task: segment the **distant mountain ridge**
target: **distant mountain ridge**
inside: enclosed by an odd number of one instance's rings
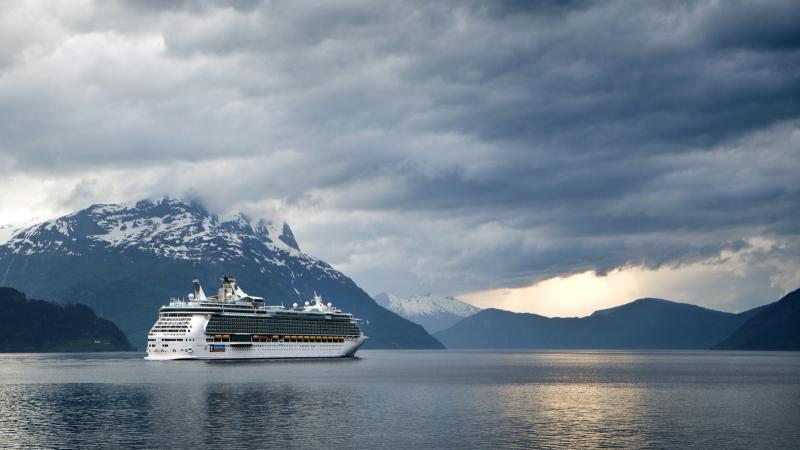
[[[321,260],[302,252],[288,225],[256,220],[237,212],[222,216],[211,214],[198,202],[167,197],[159,200],[145,200],[120,204],[97,204],[61,217],[3,233],[5,241],[0,241],[0,283],[23,290],[34,296],[65,302],[83,302],[118,324],[133,342],[143,342],[162,305],[171,297],[188,294],[192,279],[198,278],[208,287],[214,288],[222,275],[234,276],[248,292],[265,297],[272,304],[289,304],[310,299],[316,290],[326,300],[364,320],[362,328],[369,337],[365,348],[443,348],[440,344],[421,327],[381,307],[349,278]]]
[[[114,323],[99,317],[87,306],[79,304],[62,305],[41,300],[27,299],[23,293],[9,287],[0,287],[0,308],[3,312],[0,316],[0,352],[58,352],[81,351],[129,351],[133,349],[123,333]]]
[[[672,302],[667,300],[646,298],[613,308],[597,311],[588,317],[578,318],[550,318],[534,314],[516,313],[494,309],[487,309],[465,319],[448,329],[435,333],[436,337],[449,348],[532,348],[573,349],[707,349],[719,343],[751,317],[759,312],[760,308],[737,314],[716,311],[689,304]]]
[[[433,333],[448,328],[464,318],[477,313],[481,309],[450,296],[416,295],[409,297],[401,297],[387,293],[381,293],[374,296],[375,301],[382,306],[413,322],[420,324],[429,332]]]
[[[800,350],[800,288],[788,294],[776,302],[763,307],[736,330],[727,338],[716,346],[715,349],[738,350],[777,350],[796,351]]]

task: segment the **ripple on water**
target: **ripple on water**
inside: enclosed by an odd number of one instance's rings
[[[530,352],[364,351],[360,359],[346,361],[225,363],[186,362],[156,363],[143,361],[139,355],[0,355],[0,447],[111,448],[265,447],[269,445],[293,448],[582,448],[611,447],[634,448],[792,448],[800,438],[800,353],[674,352]]]

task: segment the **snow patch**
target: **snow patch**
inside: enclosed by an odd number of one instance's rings
[[[37,254],[55,251],[68,254],[82,254],[88,250],[105,248],[133,249],[175,259],[200,261],[211,259],[225,261],[250,257],[263,269],[264,265],[316,268],[336,278],[344,278],[342,274],[314,258],[304,254],[281,239],[282,233],[291,232],[287,225],[276,226],[273,222],[261,219],[255,221],[237,210],[222,216],[211,215],[200,206],[190,202],[172,198],[165,198],[157,201],[147,200],[117,204],[96,204],[77,212],[53,220],[37,223],[14,223],[0,226],[0,249],[4,248],[13,253]],[[76,233],[79,224],[81,229],[94,230],[86,234]]]
[[[434,296],[430,294],[420,295],[416,295],[406,298],[387,293],[375,296],[376,301],[383,306],[392,311],[404,317],[434,316],[444,314],[452,314],[459,317],[467,317],[474,314],[481,309],[450,296]]]

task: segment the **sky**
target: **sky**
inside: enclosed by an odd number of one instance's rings
[[[359,1],[310,2],[210,1],[36,1],[7,3],[0,11],[0,223],[53,217],[100,202],[119,202],[170,195],[199,199],[213,211],[241,210],[258,217],[289,222],[303,250],[332,264],[370,292],[455,294],[476,305],[557,316],[583,315],[640,297],[661,297],[737,312],[771,301],[800,286],[800,4],[794,1],[425,2]]]

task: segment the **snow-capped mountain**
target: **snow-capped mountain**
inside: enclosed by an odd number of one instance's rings
[[[17,232],[21,230],[29,227],[40,222],[40,219],[31,219],[26,221],[3,224],[0,224],[0,245],[7,243]]]
[[[59,254],[77,256],[89,255],[96,249],[112,249],[122,252],[129,251],[147,253],[157,256],[194,262],[215,261],[234,261],[248,257],[261,266],[260,271],[265,272],[268,265],[283,266],[287,258],[293,258],[307,268],[315,268],[334,278],[345,277],[322,261],[301,252],[288,224],[277,225],[264,219],[254,220],[242,213],[234,211],[223,217],[210,214],[198,203],[169,197],[156,201],[147,200],[118,204],[97,204],[75,213],[23,227],[11,225],[0,229],[0,244],[13,254]],[[0,279],[0,285],[6,282]]]
[[[382,293],[374,296],[375,301],[382,306],[413,322],[422,325],[430,334],[448,328],[464,318],[477,313],[481,309],[450,296],[416,295],[405,298],[386,293]]]
[[[10,286],[24,291],[30,296],[87,304],[119,325],[134,345],[141,344],[161,305],[173,296],[186,295],[193,279],[198,278],[210,289],[215,289],[219,278],[224,275],[234,276],[248,292],[264,296],[273,304],[288,304],[309,299],[315,291],[331,302],[365,320],[363,328],[372,347],[406,347],[435,348],[441,345],[421,328],[380,307],[350,279],[323,261],[301,251],[288,224],[253,219],[236,211],[224,216],[212,215],[200,203],[172,198],[165,198],[157,201],[145,200],[131,203],[94,205],[71,214],[31,225],[0,228],[0,286]]]
[[[199,204],[171,198],[165,198],[156,202],[146,200],[133,203],[94,205],[78,212],[55,219],[20,227],[14,225],[0,226],[0,242],[14,253],[31,254],[45,252],[59,252],[71,255],[81,255],[82,248],[99,246],[122,249],[132,249],[172,258],[199,261],[205,258],[232,258],[245,256],[247,250],[251,252],[262,250],[258,244],[251,249],[249,244],[258,243],[271,252],[282,252],[295,256],[302,255],[290,229],[286,222],[280,227],[262,219],[255,221],[238,211],[222,217],[208,214]]]

